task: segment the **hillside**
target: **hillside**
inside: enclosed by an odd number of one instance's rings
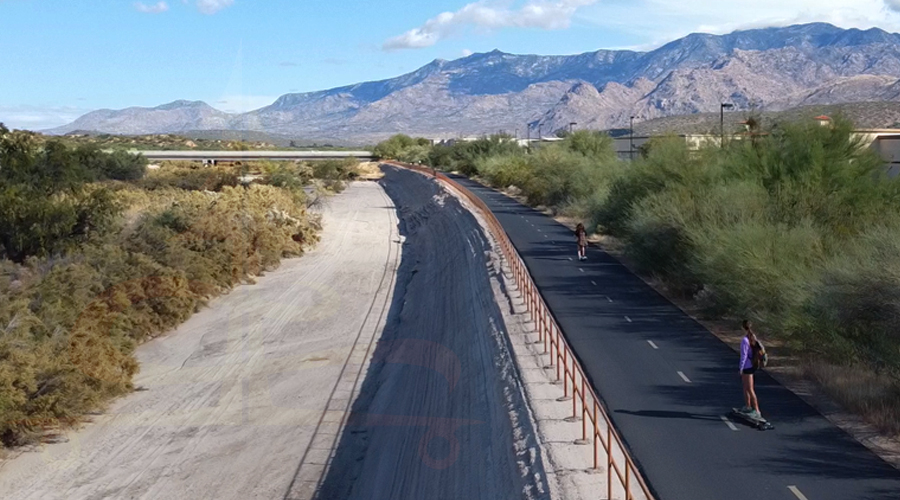
[[[900,99],[900,36],[877,29],[862,31],[820,23],[741,31],[726,35],[693,34],[648,52],[599,50],[571,56],[514,55],[496,51],[476,54],[452,61],[436,60],[415,71],[392,79],[358,84],[317,92],[283,95],[270,105],[238,116],[220,112],[201,102],[178,101],[160,107],[94,111],[51,133],[90,130],[115,134],[178,133],[190,130],[245,130],[331,141],[352,139],[357,142],[373,141],[398,132],[438,137],[487,133],[501,129],[526,135],[526,126],[536,135],[539,127],[545,135],[576,121],[580,127],[603,129],[627,126],[630,115],[646,120],[677,115],[716,112],[721,102],[734,102],[738,110],[757,109],[775,111],[806,105]]]

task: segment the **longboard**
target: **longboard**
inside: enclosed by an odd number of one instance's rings
[[[763,418],[757,419],[752,418],[742,412],[736,408],[732,408],[732,416],[733,416],[758,429],[759,430],[773,430],[774,426],[770,422]]]

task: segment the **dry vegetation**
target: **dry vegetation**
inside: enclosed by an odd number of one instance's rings
[[[46,141],[59,141],[71,147],[93,145],[103,149],[120,150],[196,150],[200,151],[219,150],[269,150],[278,149],[275,143],[264,141],[233,139],[191,138],[184,136],[168,134],[136,135],[132,136],[107,134],[80,134],[74,133],[59,137],[43,136]]]
[[[239,167],[205,168],[192,164],[170,164],[132,181],[91,181],[74,151],[55,143],[51,146],[26,133],[8,131],[0,126],[0,224],[22,238],[5,240],[0,248],[0,442],[6,447],[33,441],[49,429],[76,422],[81,415],[132,389],[131,378],[139,368],[132,354],[137,345],[183,322],[209,299],[278,265],[281,258],[296,256],[317,240],[317,219],[308,212],[307,187],[317,184],[323,190],[339,190],[355,173],[352,161],[305,165],[271,163]],[[253,168],[259,178],[253,183],[239,182]],[[31,209],[38,194],[45,195],[38,209]],[[35,227],[44,228],[34,236]]]

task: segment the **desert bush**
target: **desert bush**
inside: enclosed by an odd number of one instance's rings
[[[594,218],[606,233],[620,237],[626,236],[633,208],[641,199],[664,189],[670,178],[678,178],[673,173],[686,168],[694,161],[684,141],[677,138],[656,139],[647,157],[636,161],[618,177],[612,180],[606,202],[600,206]]]
[[[483,159],[499,156],[523,155],[525,151],[510,136],[502,135],[494,135],[471,141],[458,141],[450,146],[437,146],[431,149],[427,161],[433,167],[451,171],[458,171],[465,175],[473,176],[478,174],[478,162]]]
[[[91,173],[65,145],[54,141],[48,142],[40,148],[34,137],[27,133],[11,132],[0,126],[0,256],[21,262],[30,256],[44,256],[62,252],[108,230],[120,211],[110,191],[101,187],[86,185]]]
[[[205,166],[197,163],[181,162],[174,163],[164,162],[159,169],[149,171],[139,183],[140,187],[149,190],[155,190],[170,187],[193,191],[219,191],[228,186],[234,187],[240,184],[240,172],[238,167],[212,166]]]
[[[479,173],[491,186],[503,189],[512,186],[522,187],[528,184],[532,181],[533,171],[533,165],[529,158],[522,155],[499,155],[482,158],[478,161],[477,168]]]
[[[209,298],[278,264],[281,258],[302,253],[304,245],[316,241],[315,225],[291,191],[273,186],[224,187],[218,192],[189,191],[165,186],[146,192],[135,184],[116,184],[114,195],[129,215],[133,203],[143,211],[124,232],[91,239],[58,254],[29,257],[18,263],[0,259],[0,442],[7,447],[35,440],[44,429],[74,423],[83,414],[132,389],[132,378],[139,368],[132,352],[140,342],[164,333],[189,317]]]
[[[837,364],[845,365],[851,362],[863,362],[882,371],[886,370],[900,376],[900,284],[900,263],[896,260],[900,247],[900,217],[887,215],[885,222],[867,229],[830,259],[818,279],[811,284],[810,296],[802,311],[802,320],[796,333],[803,336],[809,349]]]
[[[642,271],[662,277],[672,289],[701,297],[714,314],[750,317],[794,346],[832,361],[859,362],[874,367],[900,369],[900,338],[895,334],[900,323],[898,276],[900,272],[887,256],[900,251],[900,226],[897,222],[899,181],[886,179],[882,161],[854,137],[851,124],[839,119],[832,128],[806,124],[785,124],[752,141],[736,141],[723,148],[708,148],[693,152],[676,138],[655,141],[646,156],[613,181],[609,195],[595,213],[605,231],[623,239],[626,252]]]
[[[358,175],[357,168],[359,164],[358,160],[354,158],[347,158],[340,160],[325,160],[310,162],[313,178],[320,181],[324,187],[334,192],[340,192],[345,188],[347,182],[355,179]]]
[[[613,140],[608,134],[586,130],[578,130],[566,136],[562,144],[564,148],[592,159],[604,163],[609,163],[614,162],[617,158]]]
[[[377,144],[373,149],[373,154],[380,159],[390,159],[413,163],[417,163],[428,156],[431,146],[431,142],[423,138],[413,138],[403,134],[397,134],[388,139]]]
[[[563,146],[549,146],[540,149],[530,156],[534,164],[532,180],[522,188],[530,203],[552,207],[557,209],[568,206],[606,191],[618,169],[616,160],[601,161],[595,156],[586,156]]]
[[[838,364],[832,364],[817,359],[809,362],[804,367],[805,374],[820,384],[828,395],[846,408],[861,415],[870,423],[886,435],[895,437],[900,436],[900,421],[897,417],[900,413],[900,380],[889,375],[876,373],[861,366],[847,366],[845,359]]]
[[[72,153],[76,162],[84,167],[89,173],[91,180],[110,180],[133,181],[141,179],[146,174],[147,164],[146,158],[139,154],[132,154],[121,150],[117,150],[110,153],[105,153],[97,145],[87,144],[76,147]]]

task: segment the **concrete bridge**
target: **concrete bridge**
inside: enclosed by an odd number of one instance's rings
[[[369,161],[374,159],[372,152],[368,151],[298,151],[294,150],[272,151],[139,151],[135,150],[131,153],[140,153],[150,161],[179,160],[211,162],[227,161],[225,162],[260,160],[280,160],[297,161],[339,159],[352,157],[362,161]]]

